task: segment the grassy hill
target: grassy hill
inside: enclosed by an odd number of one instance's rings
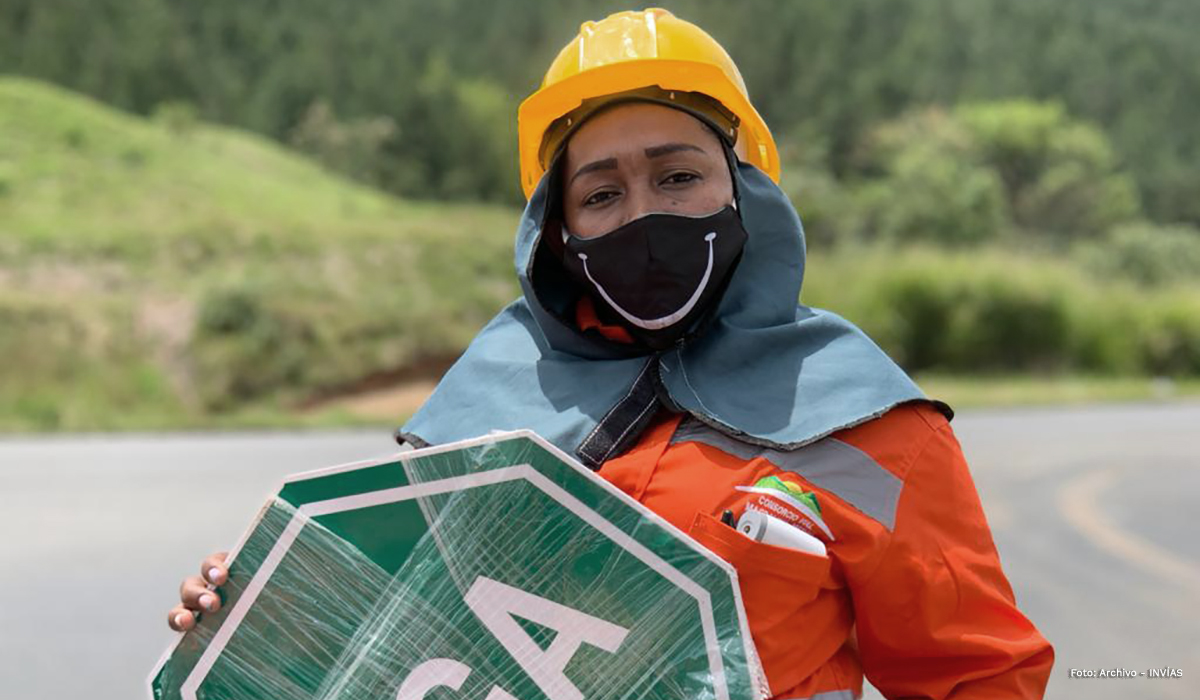
[[[241,424],[349,387],[442,364],[460,350],[486,319],[518,292],[511,271],[511,238],[517,212],[502,207],[407,203],[349,182],[259,136],[196,122],[184,112],[167,110],[151,120],[130,116],[64,90],[28,79],[0,77],[0,430],[123,428],[212,424],[235,409]]]
[[[0,431],[132,429],[399,421],[421,401],[436,376],[495,312],[518,292],[511,268],[511,243],[517,211],[505,207],[403,201],[342,179],[265,138],[198,122],[183,110],[167,108],[150,120],[125,114],[61,89],[28,80],[0,77]],[[804,301],[840,312],[861,326],[906,367],[922,373],[932,394],[964,405],[1111,398],[1148,398],[1200,390],[1200,291],[1193,280],[1153,287],[1001,241],[967,251],[848,246],[817,250],[809,258]]]

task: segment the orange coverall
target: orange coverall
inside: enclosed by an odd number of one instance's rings
[[[777,451],[738,441],[690,417],[663,411],[631,450],[603,464],[600,475],[692,536],[737,569],[748,621],[774,698],[857,699],[865,675],[888,698],[1041,698],[1053,663],[1053,647],[1018,609],[1001,566],[972,478],[947,419],[930,405],[911,403],[795,451]],[[787,480],[816,495],[824,521],[833,535],[826,557],[753,541],[718,519],[726,508],[740,515],[756,493],[737,490],[770,475]],[[580,304],[577,318],[584,329],[600,326],[589,304]],[[601,327],[605,335],[619,336],[620,328]]]

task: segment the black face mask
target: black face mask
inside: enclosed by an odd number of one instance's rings
[[[747,236],[735,208],[728,206],[713,214],[699,218],[673,214],[650,214],[630,222],[602,236],[585,239],[566,235],[563,265],[636,339],[655,350],[665,349],[684,337],[692,327],[719,299],[744,247]]]

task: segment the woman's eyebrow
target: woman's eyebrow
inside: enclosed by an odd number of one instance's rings
[[[693,144],[681,142],[674,142],[644,148],[644,152],[647,157],[652,159],[661,157],[681,151],[694,151],[704,154],[708,153],[701,148]],[[618,167],[617,158],[606,158],[583,165],[571,176],[568,185],[582,175],[599,170],[612,170]]]
[[[568,183],[569,186],[576,179],[582,175],[599,170],[612,170],[617,168],[617,158],[607,158],[589,163],[582,166],[573,174]]]
[[[657,158],[681,151],[695,151],[706,154],[707,152],[695,145],[687,143],[678,142],[674,142],[645,148],[644,153],[649,158]]]

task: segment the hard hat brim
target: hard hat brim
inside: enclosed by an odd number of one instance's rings
[[[745,159],[767,174],[774,182],[779,183],[780,171],[776,146],[765,122],[741,92],[718,67],[711,64],[685,60],[652,59],[614,63],[593,68],[542,88],[521,103],[518,114],[521,184],[526,197],[530,197],[545,171],[540,155],[543,136],[554,121],[581,106],[586,99],[652,86],[664,89],[701,93],[715,99],[739,118],[739,149],[745,140]]]

